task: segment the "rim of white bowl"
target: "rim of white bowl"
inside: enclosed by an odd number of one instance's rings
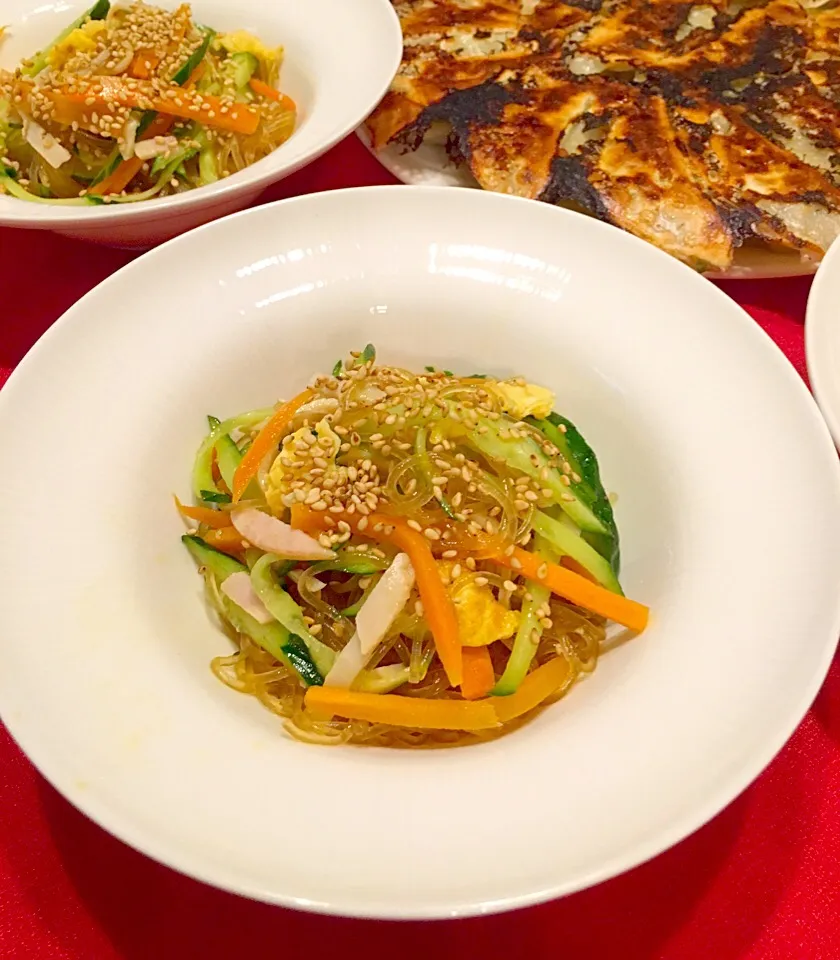
[[[238,194],[262,190],[302,169],[322,156],[354,131],[386,93],[399,67],[403,48],[402,30],[399,18],[390,0],[365,0],[379,5],[384,19],[390,23],[392,50],[387,76],[385,72],[376,97],[371,103],[334,125],[330,133],[312,150],[287,167],[280,162],[282,146],[261,161],[220,181],[173,196],[155,198],[133,204],[105,204],[89,207],[71,207],[33,203],[0,194],[0,226],[45,229],[72,224],[101,223],[105,221],[145,221],[184,211],[199,204],[210,208],[222,205]],[[265,169],[259,169],[265,163]]]
[[[840,269],[840,244],[834,242],[821,262],[811,286],[807,300],[805,324],[805,344],[806,364],[813,394],[836,445],[840,448],[840,370],[834,369],[830,359],[834,355],[829,348],[832,323],[840,324],[840,306],[832,302],[829,287],[833,284],[838,285],[835,277]]]

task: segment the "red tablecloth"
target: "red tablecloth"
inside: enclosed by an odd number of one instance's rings
[[[840,660],[836,660],[828,681],[797,733],[762,777],[715,820],[674,849],[626,875],[562,901],[508,915],[468,921],[408,925],[341,920],[298,914],[232,897],[177,875],[126,847],[89,822],[42,780],[0,727],[0,960],[111,960],[118,957],[133,960],[215,960],[261,956],[362,958],[509,958],[580,960],[827,960],[840,959]],[[131,259],[133,255],[34,232],[0,230],[0,384],[48,326],[83,293]],[[803,321],[808,279],[730,283],[724,288],[753,315],[804,376]],[[354,185],[393,182],[353,137],[319,162],[278,186],[267,199]]]

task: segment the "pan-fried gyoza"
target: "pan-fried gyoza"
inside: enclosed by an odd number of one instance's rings
[[[728,270],[741,247],[758,244],[817,262],[840,231],[840,12],[791,0],[717,0],[694,4],[641,0],[401,0],[395,3],[406,39],[402,65],[387,95],[367,123],[374,150],[394,145],[415,150],[432,131],[445,130],[448,157],[468,168],[480,187],[577,208],[629,230],[701,270]]]

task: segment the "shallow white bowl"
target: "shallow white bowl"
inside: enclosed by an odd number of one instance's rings
[[[31,203],[0,194],[0,225],[46,230],[116,246],[146,247],[249,205],[268,187],[322,155],[356,127],[382,97],[399,65],[402,49],[401,29],[389,0],[280,0],[260,4],[245,0],[194,0],[192,6],[196,20],[222,31],[248,28],[269,46],[284,45],[285,57],[280,86],[299,106],[298,128],[287,142],[262,161],[218,183],[179,195],[133,204],[80,208]],[[26,0],[3,0],[0,22],[9,26],[0,48],[0,68],[11,69],[50,40],[91,5],[89,0],[57,0],[37,6]],[[170,8],[176,0],[155,0]]]
[[[810,290],[806,313],[806,360],[812,389],[837,446],[840,447],[840,244],[836,243],[829,250],[818,270]]]
[[[825,675],[840,627],[840,479],[834,448],[816,408],[795,372],[748,316],[710,283],[644,242],[583,216],[516,199],[464,190],[387,187],[328,193],[261,207],[197,230],[136,260],[72,307],[22,363],[0,395],[0,450],[13,451],[0,474],[0,710],[13,735],[43,773],[84,812],[125,841],[181,871],[249,896],[305,909],[385,917],[434,917],[490,912],[547,899],[599,881],[650,857],[700,826],[745,787],[777,752],[806,711]],[[654,609],[650,630],[604,657],[594,675],[524,728],[494,743],[449,751],[410,752],[309,746],[287,739],[278,721],[255,701],[222,687],[207,666],[230,643],[209,620],[170,493],[186,495],[192,458],[210,413],[224,416],[292,394],[346,351],[372,340],[384,361],[527,376],[556,388],[559,407],[578,423],[600,455],[608,488],[617,491],[626,589]]]

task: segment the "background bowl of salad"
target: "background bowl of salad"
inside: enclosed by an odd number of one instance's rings
[[[266,188],[320,156],[357,126],[384,94],[399,64],[402,46],[399,24],[389,0],[313,0],[256,5],[239,0],[202,0],[180,8],[171,0],[161,0],[176,34],[181,23],[186,35],[180,44],[166,36],[159,47],[142,42],[124,64],[106,53],[96,62],[94,46],[118,18],[142,18],[155,8],[100,0],[92,6],[82,0],[33,7],[24,0],[7,0],[3,9],[4,28],[0,46],[0,225],[50,231],[115,246],[139,247],[152,245],[250,204]],[[295,126],[276,137],[277,149],[252,154],[256,161],[224,170],[212,167],[213,135],[224,136],[232,115],[244,120],[287,104],[291,113],[280,121]],[[180,117],[163,112],[171,88],[181,87],[177,101]],[[142,159],[146,166],[126,187],[123,175]],[[222,113],[212,111],[218,100],[226,108],[223,128],[217,128]],[[33,178],[30,169],[32,156],[43,172]],[[78,197],[71,190],[73,177],[79,185]]]

